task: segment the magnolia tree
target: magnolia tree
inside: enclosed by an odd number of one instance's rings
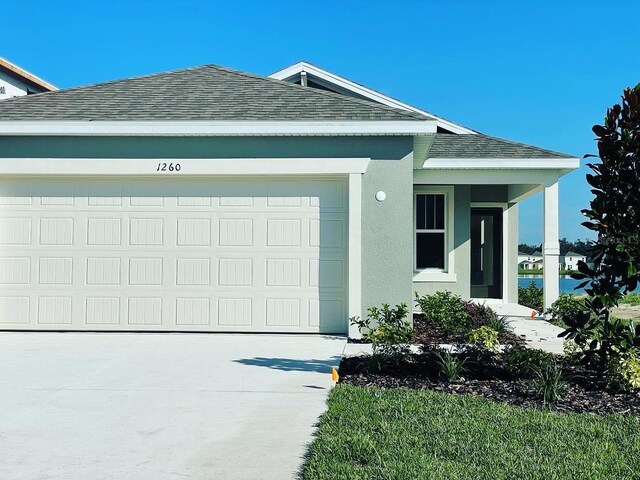
[[[617,104],[608,110],[603,125],[594,125],[593,131],[597,137],[598,155],[586,155],[600,159],[588,165],[592,172],[585,177],[592,188],[593,197],[589,208],[581,212],[589,219],[582,224],[597,234],[597,239],[592,246],[593,268],[581,261],[578,267],[579,273],[572,276],[583,281],[578,288],[584,288],[588,296],[586,303],[588,310],[566,320],[569,328],[560,335],[574,340],[582,350],[587,361],[595,363],[603,373],[609,360],[640,348],[640,326],[630,321],[622,321],[611,317],[611,308],[616,306],[624,294],[636,290],[640,277],[640,83],[634,89],[628,88],[624,91],[621,104]]]

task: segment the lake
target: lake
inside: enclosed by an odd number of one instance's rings
[[[580,294],[585,292],[582,289],[578,290],[573,289],[582,282],[579,280],[575,280],[568,276],[561,276],[559,281],[560,285],[560,293],[569,293]],[[519,287],[524,287],[528,286],[533,281],[538,287],[542,288],[543,279],[541,275],[522,275],[518,277],[518,283]]]

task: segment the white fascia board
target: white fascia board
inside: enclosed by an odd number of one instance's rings
[[[386,135],[419,135],[433,133],[438,129],[433,121],[400,121],[229,121],[221,122],[199,121],[29,121],[0,121],[0,136],[19,135],[91,136],[265,136],[295,136]]]
[[[422,169],[556,169],[576,169],[580,167],[580,160],[576,158],[484,158],[428,158],[423,165]]]
[[[478,134],[475,131],[438,117],[433,114],[417,108],[359,84],[315,66],[306,62],[298,62],[298,63],[280,70],[270,75],[269,78],[280,80],[285,80],[297,74],[305,72],[351,92],[382,104],[403,110],[410,111],[433,117],[436,119],[438,125],[456,134]]]
[[[336,175],[365,173],[371,158],[278,158],[200,159],[196,158],[182,159],[114,159],[102,158],[98,159],[36,158],[0,158],[0,175],[13,176],[28,176],[33,175],[52,176],[143,176],[162,177],[166,176],[177,177],[183,176],[220,175],[252,176],[265,175]]]

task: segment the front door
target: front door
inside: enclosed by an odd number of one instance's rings
[[[503,211],[499,208],[471,208],[471,298],[502,298],[502,234],[503,230],[502,219]]]

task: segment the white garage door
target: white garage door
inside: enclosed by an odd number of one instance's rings
[[[195,180],[86,180],[82,179],[0,181],[0,329],[305,332],[344,333],[347,329],[347,183],[337,178],[265,178]]]

